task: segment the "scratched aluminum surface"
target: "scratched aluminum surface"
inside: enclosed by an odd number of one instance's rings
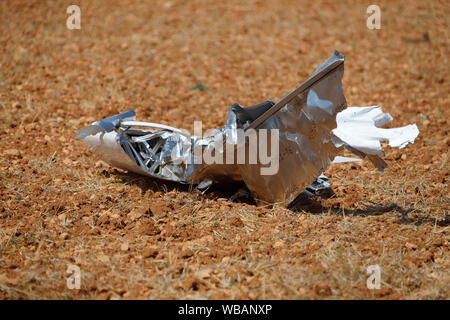
[[[347,106],[341,82],[344,70],[343,62],[339,67],[327,74],[305,91],[295,96],[275,114],[262,123],[256,130],[263,129],[279,129],[279,172],[275,175],[260,175],[261,164],[247,164],[239,166],[242,177],[247,186],[256,196],[258,200],[262,202],[287,204],[296,198],[298,194],[314,181],[330,164],[339,151],[332,141],[332,131],[336,126],[336,114]],[[335,52],[324,64],[320,66],[316,72],[322,70],[337,60],[344,61],[344,55]]]
[[[206,152],[218,152],[222,154],[225,146],[217,146],[215,142],[216,136],[221,136],[233,147],[235,139],[235,114],[229,114],[227,126],[214,130],[212,135],[205,137],[192,136],[185,133],[181,134],[180,130],[166,126],[161,130],[138,129],[134,127],[153,127],[162,125],[135,121],[135,111],[130,111],[95,122],[85,127],[79,131],[75,138],[82,139],[97,156],[114,166],[141,174],[164,180],[195,184],[210,182],[220,182],[228,180],[242,181],[238,167],[233,164],[208,164],[202,163],[202,159],[196,163],[196,149],[202,155]]]

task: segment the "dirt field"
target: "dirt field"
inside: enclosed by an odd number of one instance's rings
[[[448,1],[188,1],[56,1],[0,1],[0,299],[197,299],[450,299],[449,214],[449,106],[450,6]],[[202,120],[204,129],[224,126],[228,107],[235,101],[247,106],[269,99],[277,100],[304,81],[336,48],[346,55],[344,89],[349,106],[379,105],[395,118],[390,127],[416,123],[421,131],[415,143],[402,150],[386,148],[387,170],[381,176],[369,161],[332,166],[326,172],[335,194],[329,199],[315,200],[294,210],[254,206],[251,201],[232,203],[229,198],[236,191],[228,187],[203,193],[175,184],[163,183],[110,167],[94,156],[81,141],[73,139],[78,130],[93,121],[134,108],[139,119],[192,130],[195,120]],[[81,9],[81,30],[66,29],[66,7],[77,3]],[[368,30],[366,7],[377,3],[381,9],[381,30]],[[378,264],[381,268],[381,289],[368,290],[366,267]],[[81,289],[69,290],[66,285],[68,265],[77,265],[81,271]]]

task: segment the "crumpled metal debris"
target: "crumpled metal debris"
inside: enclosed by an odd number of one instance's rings
[[[179,129],[159,124],[136,121],[135,111],[130,111],[92,123],[79,131],[76,138],[82,139],[99,157],[114,166],[159,179],[194,184],[203,189],[213,183],[225,183],[229,181],[243,181],[259,203],[279,203],[286,206],[305,189],[314,192],[329,188],[327,178],[321,175],[330,164],[358,160],[337,156],[344,147],[359,157],[368,157],[381,172],[387,165],[381,158],[384,154],[380,142],[389,141],[389,146],[403,148],[409,143],[413,143],[419,132],[415,124],[400,128],[384,129],[378,128],[393,119],[376,106],[347,108],[341,81],[344,70],[344,56],[336,50],[306,81],[276,103],[269,101],[252,108],[243,108],[235,103],[229,110],[226,125],[206,137],[191,135]],[[279,149],[279,165],[276,174],[261,174],[268,165],[258,160],[252,163],[248,160],[251,156],[247,133],[264,131],[261,129],[276,129]],[[223,158],[230,149],[234,159],[241,150],[247,161],[228,164],[206,163],[200,158],[205,154]],[[257,136],[258,144],[270,148],[269,137]]]

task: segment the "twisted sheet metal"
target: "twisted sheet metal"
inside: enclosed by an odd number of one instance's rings
[[[392,129],[376,128],[392,120],[391,116],[382,112],[378,107],[348,108],[341,112],[346,106],[342,83],[344,68],[344,56],[336,50],[310,77],[297,88],[284,97],[264,113],[245,127],[246,133],[256,132],[257,144],[264,145],[270,150],[274,150],[269,141],[271,135],[265,136],[257,134],[263,130],[278,129],[279,155],[279,169],[272,175],[262,175],[262,169],[268,167],[257,158],[257,163],[250,163],[249,139],[242,136],[235,113],[229,109],[226,125],[206,137],[192,136],[176,128],[155,123],[137,122],[135,111],[130,111],[95,122],[80,130],[76,137],[81,139],[102,159],[117,167],[160,179],[198,185],[204,187],[214,183],[226,183],[232,181],[243,181],[259,203],[277,203],[286,206],[291,202],[304,190],[319,190],[330,187],[328,182],[320,176],[333,161],[342,147],[346,148],[361,157],[367,156],[381,171],[386,165],[380,157],[384,154],[379,141],[390,141],[391,145],[402,148],[409,143],[413,143],[419,132],[415,125]],[[230,149],[235,160],[239,151],[244,151],[246,162],[240,163],[235,161],[231,164],[207,163],[201,158],[206,152],[223,158]],[[355,159],[341,157],[334,162],[352,161]],[[153,129],[137,129],[145,126]]]
[[[261,117],[267,119],[253,125],[257,130],[264,129],[279,129],[279,172],[275,175],[261,175],[260,170],[264,166],[260,163],[254,164],[246,164],[239,166],[241,175],[248,188],[256,195],[258,200],[270,203],[279,203],[286,205],[294,199],[297,195],[309,185],[327,168],[339,151],[332,141],[332,131],[336,126],[336,114],[346,107],[346,100],[343,92],[342,79],[344,68],[344,56],[336,50],[331,57],[320,66],[312,76],[284,98],[272,108],[277,110]]]

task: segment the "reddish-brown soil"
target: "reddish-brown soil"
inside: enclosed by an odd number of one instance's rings
[[[354,1],[150,1],[38,1],[0,1],[0,298],[128,299],[141,298],[321,299],[328,298],[448,299],[450,290],[449,223],[449,27],[450,7],[448,1],[375,1],[381,7],[381,31],[366,28],[368,2]],[[386,148],[387,171],[382,175],[366,160],[358,164],[333,165],[326,171],[335,194],[330,199],[313,201],[294,210],[231,202],[232,188],[216,189],[204,193],[174,184],[164,183],[109,167],[73,138],[79,129],[92,121],[134,108],[140,119],[192,130],[194,120],[202,120],[204,129],[223,126],[228,108],[235,101],[247,106],[269,99],[277,100],[304,80],[335,48],[347,55],[343,84],[349,105],[379,105],[394,117],[393,127],[416,122],[421,132],[415,143],[402,150]],[[81,7],[81,30],[66,29],[66,7],[74,2]],[[368,290],[366,267],[376,264],[381,267],[381,289]],[[81,268],[81,289],[72,291],[66,287],[69,264]]]

